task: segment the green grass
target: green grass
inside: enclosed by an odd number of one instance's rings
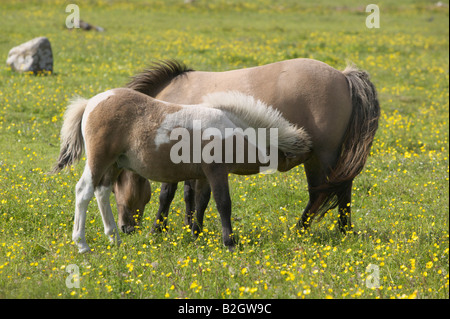
[[[182,0],[160,1],[79,1],[81,18],[106,29],[105,33],[69,31],[64,26],[66,1],[0,2],[0,55],[6,59],[9,49],[34,37],[44,35],[50,39],[54,55],[54,75],[40,76],[13,73],[5,64],[0,69],[0,298],[449,298],[449,227],[448,102],[449,94],[448,7],[436,7],[433,1],[404,1],[398,4],[379,2],[381,29],[367,29],[364,24],[367,14],[358,1],[335,2],[321,0],[308,5],[295,1],[251,1],[199,0],[192,5],[185,5]],[[96,203],[92,201],[87,216],[87,240],[93,250],[91,254],[79,255],[71,239],[74,205],[74,189],[84,163],[57,175],[47,175],[59,152],[59,133],[66,104],[75,93],[88,97],[107,89],[124,85],[130,76],[156,59],[177,58],[195,69],[217,71],[253,66],[296,57],[316,58],[342,70],[348,60],[369,71],[379,92],[382,115],[372,154],[364,170],[354,183],[353,202],[355,233],[344,237],[336,230],[337,212],[331,212],[309,232],[299,234],[294,227],[307,201],[307,186],[302,166],[284,174],[241,177],[231,176],[234,229],[240,240],[235,253],[228,252],[221,243],[220,221],[214,203],[210,204],[206,214],[204,233],[195,242],[183,224],[183,202],[181,192],[177,193],[169,217],[169,231],[156,236],[149,233],[158,206],[159,184],[153,182],[153,197],[146,209],[142,227],[134,235],[122,235],[122,247],[109,246]],[[66,267],[76,264],[80,271],[80,288],[68,288]],[[370,289],[372,281],[370,265],[379,266],[379,287]]]

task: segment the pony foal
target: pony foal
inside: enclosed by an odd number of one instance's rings
[[[243,160],[236,161],[237,153],[231,158],[225,158],[227,152],[221,152],[222,156],[212,156],[215,160],[207,160],[193,161],[190,155],[182,161],[174,162],[171,157],[175,145],[180,142],[172,139],[171,131],[181,128],[188,132],[187,136],[182,135],[184,142],[190,145],[199,142],[203,155],[206,149],[210,152],[219,152],[218,148],[210,149],[208,138],[197,142],[192,138],[200,133],[216,137],[209,132],[224,133],[232,129],[233,135],[228,137],[223,134],[219,142],[223,149],[233,144],[229,140],[235,141],[240,137],[244,142],[244,149],[249,150],[254,149],[265,157],[269,148],[273,152],[273,143],[278,157],[277,166],[278,170],[287,170],[303,162],[308,158],[312,145],[308,133],[285,120],[280,112],[249,96],[236,92],[216,93],[205,97],[204,102],[197,105],[185,105],[163,102],[131,89],[117,88],[99,94],[90,99],[79,98],[73,101],[68,107],[61,132],[61,148],[58,161],[54,168],[54,173],[80,160],[84,147],[86,155],[86,163],[84,171],[76,186],[76,202],[74,227],[72,237],[81,254],[90,250],[85,238],[85,225],[87,206],[95,194],[104,225],[105,232],[110,238],[111,242],[121,242],[109,201],[109,197],[113,184],[124,168],[150,180],[168,183],[174,183],[185,180],[196,179],[210,186],[221,218],[223,242],[230,249],[235,245],[232,233],[231,220],[231,202],[228,185],[228,173],[251,174],[259,173],[264,162],[259,160],[260,156],[245,153]],[[239,134],[250,129],[276,129],[276,137],[265,135],[265,141],[255,140]],[[199,127],[193,124],[201,123]]]

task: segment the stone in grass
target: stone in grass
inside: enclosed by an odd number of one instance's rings
[[[38,37],[13,48],[9,52],[6,63],[10,66],[12,70],[20,72],[32,72],[36,74],[44,71],[53,72],[53,56],[50,41],[45,37]]]

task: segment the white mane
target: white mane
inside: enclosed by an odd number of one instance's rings
[[[259,100],[257,100],[253,97],[236,91],[211,93],[203,97],[204,106],[218,109],[224,112],[230,120],[239,127],[245,126],[255,128],[278,128],[278,146],[280,150],[295,154],[305,153],[311,150],[312,143],[309,134],[303,128],[299,128],[285,119],[279,111]]]

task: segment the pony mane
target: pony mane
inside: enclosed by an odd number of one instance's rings
[[[165,85],[179,75],[189,72],[194,70],[189,68],[184,64],[175,60],[161,60],[156,62],[152,62],[149,67],[132,77],[130,81],[126,84],[126,88],[130,88],[152,97],[155,97]]]
[[[212,93],[203,97],[204,105],[213,108],[218,109],[226,113],[227,117],[234,123],[238,123],[242,122],[246,125],[255,129],[260,128],[274,128],[278,129],[278,148],[285,152],[293,154],[299,154],[311,151],[312,144],[310,136],[303,128],[299,128],[285,119],[279,111],[259,100],[256,100],[253,96],[247,95],[237,91],[224,92]]]

